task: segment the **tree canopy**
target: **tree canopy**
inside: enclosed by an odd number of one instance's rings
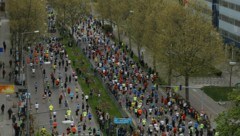
[[[10,23],[10,29],[12,36],[16,43],[17,40],[19,45],[20,37],[21,33],[26,32],[33,32],[36,30],[40,30],[42,33],[46,28],[46,19],[46,15],[47,17],[45,6],[46,8],[46,1],[44,0],[7,0],[6,2],[7,10],[9,15]]]
[[[231,135],[232,136],[236,136],[240,135],[240,115],[240,111],[239,107],[240,103],[240,90],[238,89],[233,90],[229,95],[230,100],[234,103],[233,107],[224,112],[219,114],[215,121],[216,121],[217,125],[216,130],[219,134],[221,136]]]
[[[109,6],[108,3],[101,3],[97,9],[101,11],[102,17],[106,17],[106,15],[114,21],[118,22],[118,18],[123,16],[128,10],[133,10],[133,14],[131,16],[131,21],[126,23],[131,23],[131,37],[137,45],[138,53],[138,57],[141,59],[140,49],[144,47],[148,49],[152,55],[154,65],[159,62],[164,63],[168,68],[169,85],[171,82],[172,71],[185,77],[186,95],[188,101],[188,91],[189,77],[200,71],[204,72],[209,70],[209,68],[224,60],[223,49],[223,43],[221,37],[211,23],[210,12],[202,2],[193,2],[189,1],[183,5],[183,3],[187,1],[172,1],[162,0],[158,1],[152,0],[131,0],[133,1],[128,1],[131,8],[128,6],[118,6],[122,4],[112,4]],[[105,11],[107,10],[102,7],[110,7],[110,14]],[[128,27],[124,27],[125,31],[129,31]],[[121,27],[120,22],[117,27]],[[119,12],[119,7],[121,7]]]

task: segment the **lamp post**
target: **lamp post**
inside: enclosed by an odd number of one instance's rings
[[[236,62],[232,61],[229,62],[230,68],[230,76],[229,87],[231,87],[232,81],[232,74],[233,66],[237,65],[236,64]]]
[[[24,78],[23,73],[24,73],[23,70],[24,67],[23,62],[24,62],[23,53],[24,39],[24,35],[27,34],[32,34],[39,33],[39,30],[36,30],[32,32],[25,32],[21,33],[21,36],[22,40],[21,38],[22,43],[21,48],[21,61],[22,59],[21,64],[21,70],[22,74],[21,83],[23,87],[23,76]]]
[[[132,49],[132,42],[131,41],[132,37],[131,33],[132,29],[131,26],[132,28],[132,17],[130,17],[130,24],[129,22],[130,26],[128,29],[129,33],[129,42],[130,52]],[[132,10],[130,10],[129,13],[132,14],[135,12]]]
[[[21,59],[22,59],[21,64],[22,79],[21,81],[22,83],[22,87],[23,85],[23,76],[24,78],[23,73],[24,73],[23,70],[23,61],[24,63],[23,59],[24,61],[23,53],[24,39],[24,34],[34,34],[39,33],[39,30],[35,30],[37,31],[29,32],[25,32],[21,33],[22,39],[21,38],[22,43],[21,48],[21,56],[22,54]],[[27,88],[26,97],[27,95],[26,99],[27,111],[27,130],[26,128],[27,132],[26,136],[30,136],[30,133],[29,128],[30,130],[29,121],[29,109],[30,103],[29,105],[30,94],[28,89]]]

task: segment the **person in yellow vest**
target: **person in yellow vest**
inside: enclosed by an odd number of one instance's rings
[[[204,129],[204,124],[202,122],[200,125],[200,129]]]
[[[137,116],[137,110],[139,109],[135,108],[134,111],[135,115]]]
[[[131,105],[131,107],[134,107],[135,106],[135,102],[132,102]]]
[[[71,114],[71,110],[69,109],[68,108],[67,113],[67,114],[70,119]]]
[[[87,112],[85,110],[83,113],[83,117],[85,118],[87,116]]]
[[[50,112],[52,112],[54,108],[52,104],[50,104],[49,108]]]
[[[142,120],[142,124],[145,128],[146,123],[146,119],[144,117]]]
[[[134,101],[137,101],[137,97],[135,95],[133,98]]]

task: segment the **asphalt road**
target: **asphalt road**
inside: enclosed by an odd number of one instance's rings
[[[71,116],[71,120],[74,121],[75,126],[79,120],[79,116],[77,117],[75,116],[75,112],[77,104],[82,104],[82,99],[80,94],[79,97],[79,101],[76,101],[75,96],[73,101],[71,101],[69,96],[67,94],[66,96],[66,91],[62,92],[60,88],[61,87],[53,87],[51,81],[50,75],[53,71],[52,66],[52,64],[44,64],[42,70],[39,65],[35,66],[36,68],[36,73],[32,75],[32,71],[30,65],[27,66],[27,85],[28,89],[31,94],[31,105],[32,109],[31,111],[35,116],[36,128],[42,128],[43,126],[49,130],[50,133],[52,124],[50,122],[50,118],[49,105],[52,104],[54,108],[54,109],[57,113],[57,118],[58,125],[57,129],[60,135],[61,134],[66,132],[66,128],[70,126],[70,124],[67,125],[62,123],[63,120],[65,120],[64,116],[68,107],[64,107],[64,101],[66,100],[72,112]],[[44,100],[43,101],[42,97],[44,90],[44,83],[46,87],[46,81],[49,81],[51,85],[50,84],[50,89],[52,92],[51,100],[49,102],[48,99]],[[65,74],[64,67],[58,68],[56,69],[55,76],[57,78],[61,75],[62,79],[65,80],[65,75],[67,75],[68,76],[72,74],[72,69],[69,65],[69,69]],[[82,91],[81,88],[78,83],[75,83],[72,78],[72,82],[67,84],[69,88],[70,87],[73,92],[74,92],[76,85],[79,89],[81,95]],[[88,120],[86,123],[87,124],[87,128],[91,127],[92,129],[93,127],[97,128],[97,126],[93,118],[91,123],[90,124]],[[65,94],[61,105],[59,105],[58,100],[59,96],[61,93]],[[34,106],[36,102],[39,103],[39,110],[40,111],[36,112]],[[42,72],[44,68],[46,71],[46,78],[43,77],[43,73]],[[38,87],[37,92],[35,92],[35,84],[37,81]],[[83,112],[82,111],[81,109],[79,113]]]

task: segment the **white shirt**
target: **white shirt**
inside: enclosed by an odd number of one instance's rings
[[[88,95],[85,95],[85,99],[87,100],[88,99]]]
[[[39,108],[39,104],[35,104],[35,108],[38,109]]]

